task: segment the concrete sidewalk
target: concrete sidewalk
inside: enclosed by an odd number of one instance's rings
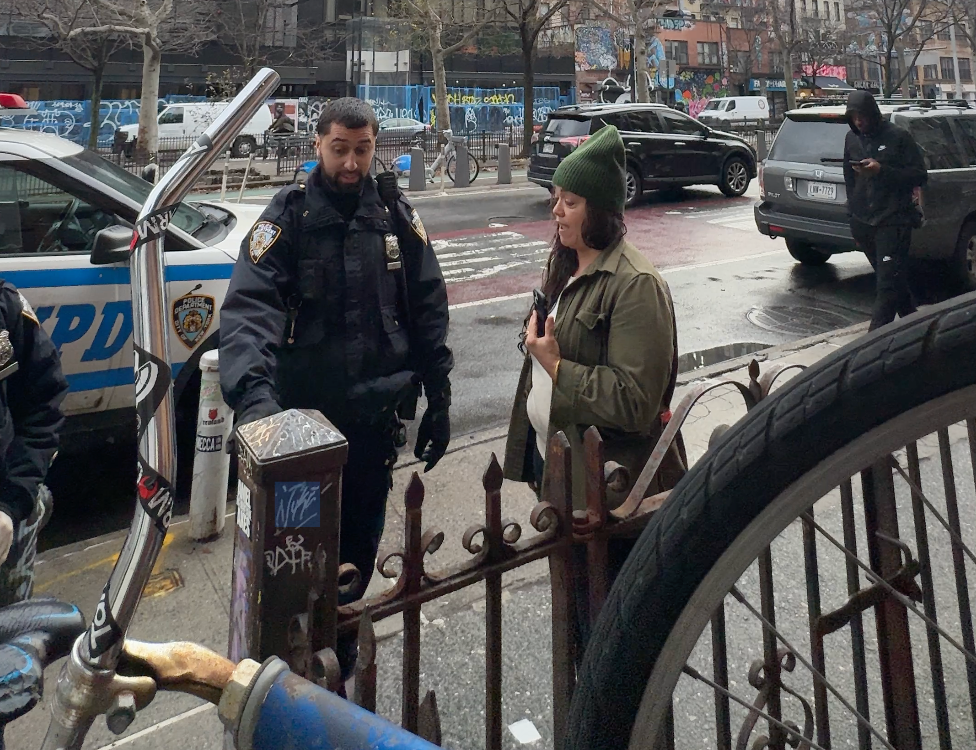
[[[214,542],[202,544],[189,541],[185,517],[174,521],[155,570],[150,592],[143,600],[129,635],[135,638],[154,641],[193,640],[222,653],[226,652],[231,574],[233,513],[230,507],[224,534]],[[465,528],[484,519],[484,497],[481,480],[492,453],[502,458],[506,428],[498,428],[455,438],[451,450],[432,473],[422,476],[425,485],[424,528],[436,526],[445,532],[445,545],[427,561],[431,570],[465,561],[470,557],[460,544]],[[182,747],[197,749],[221,748],[220,725],[213,710],[195,698],[168,694],[159,696],[121,739],[110,734],[100,719],[93,728],[84,747],[140,749]],[[37,564],[37,593],[55,596],[78,603],[89,618],[122,544],[124,533],[116,533],[42,553]],[[675,406],[688,384],[704,377],[724,377],[748,383],[748,363],[755,357],[765,367],[775,362],[810,365],[863,334],[866,323],[685,373],[680,379]],[[683,431],[691,461],[703,455],[712,432],[718,424],[732,424],[746,412],[740,394],[731,387],[720,389],[695,407]],[[407,482],[419,464],[410,457],[396,468],[382,549],[398,548],[402,542],[404,510],[402,497]],[[44,704],[6,729],[9,750],[34,750],[41,742],[48,721]],[[443,630],[444,618],[460,610],[477,612],[480,587],[473,587],[426,606],[423,613],[431,626]],[[506,596],[513,608],[528,598],[525,593],[543,586],[548,569],[544,560],[505,576]],[[507,482],[503,490],[503,515],[521,523],[525,534],[531,533],[528,517],[536,499],[526,486]],[[526,609],[525,622],[530,622],[536,640],[547,641],[547,633],[537,631],[544,617],[539,607]],[[377,635],[385,640],[399,633],[397,617],[377,624]],[[437,660],[479,661],[468,648],[454,655],[446,646]],[[453,685],[440,685],[438,695],[450,700],[459,696]],[[375,593],[391,585],[376,573],[370,588]],[[479,702],[470,695],[468,711],[476,721]],[[55,665],[48,671],[48,687],[53,686],[59,666]],[[380,700],[381,713],[396,711],[395,704]],[[523,617],[513,609],[506,617]],[[381,679],[386,675],[397,670],[381,670]],[[547,670],[536,676],[545,682]]]

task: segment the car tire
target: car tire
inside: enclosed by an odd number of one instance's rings
[[[749,166],[745,159],[739,156],[732,156],[724,163],[719,183],[720,190],[726,197],[740,197],[745,193],[751,180]]]
[[[641,176],[637,170],[632,166],[628,166],[626,171],[625,192],[625,206],[630,207],[634,205],[643,194],[643,188]]]
[[[256,147],[256,142],[254,138],[250,136],[239,136],[233,143],[231,150],[231,155],[235,158],[246,158],[253,153]]]
[[[969,221],[961,228],[954,255],[950,263],[950,271],[951,275],[962,291],[969,291],[976,290],[976,221]]]
[[[802,264],[809,266],[821,266],[827,263],[830,257],[830,253],[819,249],[809,243],[790,238],[786,239],[787,248],[791,256]]]

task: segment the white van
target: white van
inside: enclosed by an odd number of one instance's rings
[[[724,97],[712,99],[700,113],[697,119],[704,124],[715,127],[719,127],[725,124],[750,122],[769,121],[769,106],[765,97],[759,96],[739,96],[737,97]]]
[[[158,116],[158,138],[163,139],[193,139],[202,133],[227,106],[229,102],[199,102],[168,105]],[[272,124],[272,117],[270,107],[266,106],[261,108],[247,124],[231,145],[232,157],[246,157],[251,154]],[[119,127],[120,131],[126,133],[128,137],[126,143],[134,143],[138,136],[138,123]]]

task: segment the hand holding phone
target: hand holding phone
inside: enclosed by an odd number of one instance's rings
[[[540,338],[545,337],[545,326],[548,315],[548,306],[546,298],[542,291],[537,288],[533,290],[533,308],[536,313],[536,336]]]

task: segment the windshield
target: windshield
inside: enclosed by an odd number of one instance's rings
[[[86,149],[62,159],[64,163],[92,177],[126,196],[141,206],[145,202],[153,185]],[[208,222],[208,218],[198,210],[182,202],[171,220],[172,224],[191,235],[195,235],[198,230]]]
[[[769,160],[798,162],[821,165],[823,159],[842,159],[844,154],[844,146],[846,134],[851,131],[846,121],[840,118],[826,119],[794,120],[788,117],[784,122],[774,142],[769,155]]]
[[[724,108],[725,101],[714,99],[709,101],[705,108],[706,111],[711,110],[718,110]]]
[[[546,127],[546,134],[562,137],[576,137],[590,134],[590,119],[576,119],[564,117],[550,117]]]

